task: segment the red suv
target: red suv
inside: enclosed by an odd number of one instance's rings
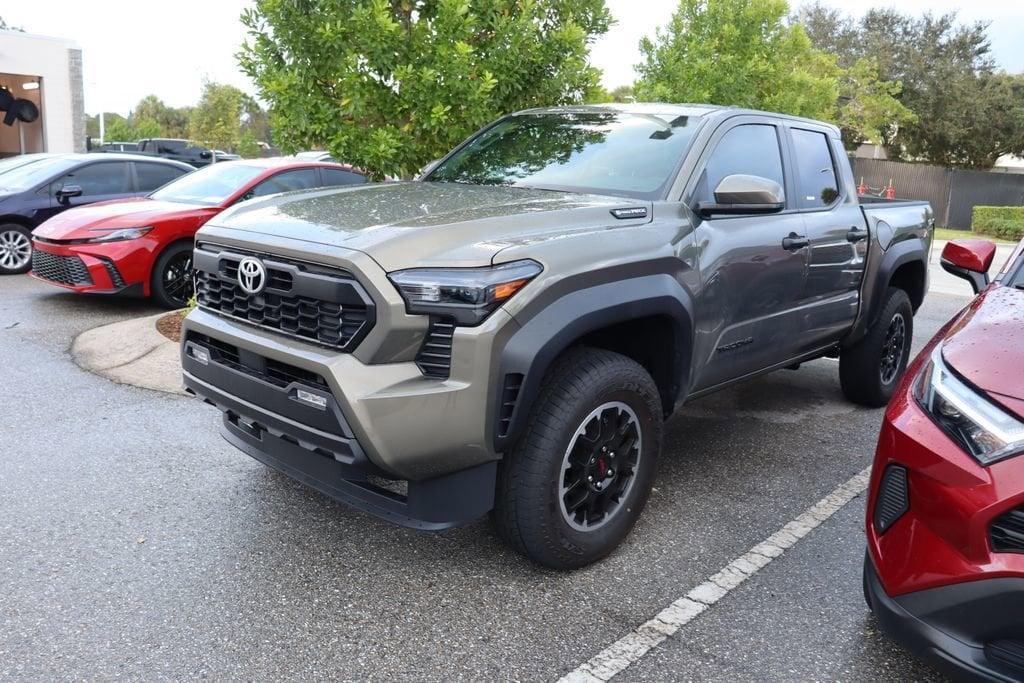
[[[45,222],[33,232],[32,276],[77,292],[100,293],[129,293],[152,297],[167,309],[184,307],[192,295],[192,245],[194,234],[204,223],[234,203],[255,197],[293,190],[366,183],[366,176],[345,165],[285,158],[220,162],[180,177],[145,197],[101,203],[67,211]]]
[[[866,596],[883,629],[924,659],[957,679],[1011,681],[1024,679],[1024,311],[1024,240],[991,284],[986,274],[995,253],[995,245],[977,239],[948,242],[941,257],[943,268],[970,281],[979,295],[935,336],[908,369],[886,411],[875,458],[867,507],[867,553],[863,578]]]

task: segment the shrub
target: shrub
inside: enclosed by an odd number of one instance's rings
[[[972,230],[977,234],[993,236],[1015,241],[1024,238],[1024,206],[974,206],[972,216]]]

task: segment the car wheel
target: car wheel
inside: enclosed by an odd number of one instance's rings
[[[840,377],[842,389],[846,397],[853,402],[870,407],[886,406],[906,368],[911,348],[913,325],[913,309],[905,291],[895,288],[889,288],[885,302],[878,317],[866,334],[859,342],[840,351]]]
[[[153,270],[151,286],[152,297],[161,306],[170,309],[177,309],[185,307],[193,297],[194,291],[193,268],[192,269],[193,249],[191,242],[181,242],[171,246],[160,255]]]
[[[32,254],[31,231],[26,227],[15,224],[0,225],[0,274],[15,274],[28,272],[31,267]]]
[[[651,489],[662,438],[661,401],[656,386],[645,369],[630,358],[604,350],[577,347],[563,355],[548,372],[522,436],[500,465],[494,519],[501,536],[520,552],[541,565],[557,569],[573,569],[593,563],[611,553],[629,533],[645,505]]]

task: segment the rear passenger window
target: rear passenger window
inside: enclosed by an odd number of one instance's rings
[[[143,192],[151,192],[182,175],[185,171],[176,167],[162,164],[148,163],[135,163],[138,187],[138,191]]]
[[[698,193],[700,199],[704,201],[714,201],[714,190],[725,177],[736,174],[752,175],[770,179],[785,187],[782,159],[776,127],[771,125],[757,124],[745,124],[733,128],[726,133],[719,142],[708,162],[703,181],[705,183]]]
[[[820,132],[798,129],[792,129],[793,146],[797,171],[799,208],[820,208],[829,206],[838,199],[839,193],[835,167],[826,135]]]
[[[368,178],[358,173],[337,169],[323,168],[321,169],[325,186],[334,186],[354,184],[366,183]]]
[[[319,186],[316,169],[310,168],[282,172],[258,184],[246,197],[253,196],[261,196],[294,190],[313,188]]]

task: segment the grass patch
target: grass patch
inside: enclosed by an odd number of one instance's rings
[[[960,230],[948,228],[936,228],[934,235],[935,239],[940,240],[947,240],[969,238],[977,238],[990,240],[997,243],[1013,245],[1015,243],[1002,238],[975,232],[971,230]]]

